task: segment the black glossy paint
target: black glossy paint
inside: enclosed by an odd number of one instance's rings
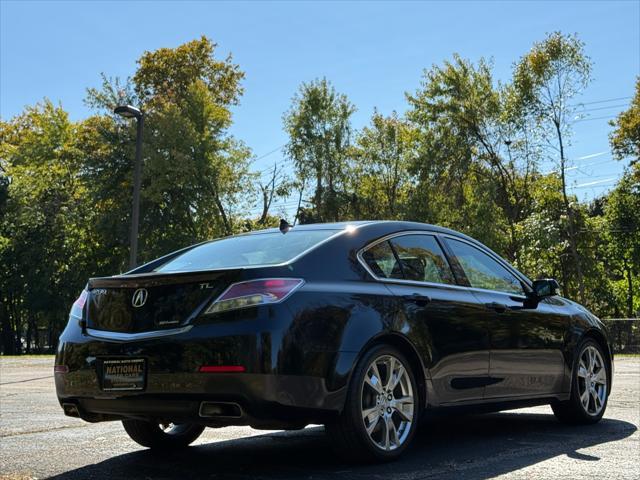
[[[198,422],[209,425],[250,424],[259,427],[297,427],[313,422],[322,422],[341,411],[352,369],[360,357],[373,343],[386,342],[400,347],[413,364],[423,405],[429,408],[468,405],[515,405],[525,400],[544,402],[567,398],[575,349],[586,334],[597,338],[611,357],[604,328],[597,318],[578,305],[560,297],[550,297],[530,306],[525,298],[471,288],[448,249],[449,261],[456,275],[457,285],[440,285],[375,279],[358,260],[357,253],[372,242],[399,232],[431,232],[444,245],[446,235],[461,238],[496,256],[482,245],[462,234],[434,226],[407,222],[361,222],[348,229],[345,224],[299,226],[295,229],[334,228],[346,230],[289,264],[268,267],[158,275],[152,272],[162,259],[120,276],[90,280],[85,319],[89,328],[129,333],[159,331],[192,325],[190,330],[173,335],[133,341],[106,340],[87,335],[72,317],[61,337],[55,364],[68,366],[69,372],[55,375],[59,402],[76,404],[82,417],[93,422],[127,417]],[[283,303],[210,315],[202,312],[232,282],[271,277],[303,278],[306,283]],[[144,391],[104,392],[100,384],[102,360],[117,358],[147,358],[147,384]],[[237,402],[244,411],[241,419],[204,419],[197,415],[202,400]],[[147,288],[155,299],[145,311],[136,312],[111,298],[129,298],[137,288]],[[198,373],[201,365],[243,365],[245,373]],[[514,270],[528,290],[531,282]]]

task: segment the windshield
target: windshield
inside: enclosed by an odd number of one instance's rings
[[[305,230],[297,231],[293,230],[286,234],[278,232],[259,234],[235,236],[214,241],[195,247],[172,259],[154,270],[158,272],[192,271],[251,266],[273,265],[286,262],[340,231],[341,230]]]

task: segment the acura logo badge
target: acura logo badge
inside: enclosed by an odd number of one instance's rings
[[[132,303],[133,307],[141,307],[145,304],[148,297],[148,291],[144,288],[140,288],[135,291],[132,298]]]

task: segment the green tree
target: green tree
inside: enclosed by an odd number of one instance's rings
[[[634,162],[640,162],[640,76],[636,79],[635,94],[628,109],[620,114],[615,121],[609,122],[615,129],[610,135],[610,142],[615,157],[621,159],[628,157],[634,157]]]
[[[364,127],[358,135],[350,154],[353,163],[352,172],[351,190],[357,205],[353,215],[360,218],[378,218],[393,219],[402,218],[411,186],[411,177],[409,167],[415,156],[415,129],[393,112],[391,116],[386,117],[375,111],[371,119],[370,126]]]
[[[65,313],[87,278],[87,264],[91,253],[85,221],[90,214],[90,205],[84,202],[86,187],[81,179],[82,155],[75,142],[77,130],[64,111],[50,102],[46,102],[29,108],[21,115],[1,125],[0,151],[6,196],[0,226],[0,289],[2,336],[2,351],[20,353],[24,341],[27,352],[40,343],[52,345],[64,321]],[[39,338],[42,331],[47,338]]]
[[[236,227],[234,219],[249,202],[251,179],[249,168],[250,150],[227,132],[232,120],[231,107],[237,104],[242,93],[240,82],[244,75],[230,57],[219,61],[214,54],[216,46],[206,36],[172,49],[166,48],[144,53],[138,62],[138,68],[130,81],[122,83],[104,78],[102,88],[88,90],[87,103],[109,116],[115,103],[125,101],[139,104],[145,114],[140,238],[142,259],[147,260],[185,245],[208,238],[233,233]],[[97,196],[117,205],[112,223],[127,224],[121,221],[129,200],[122,192],[131,192],[131,176],[135,126],[118,119],[116,129],[105,126],[101,130],[109,147],[103,150],[108,155],[99,155],[89,169],[94,176],[93,183],[98,186]],[[117,239],[123,238],[122,232],[118,231]]]
[[[221,129],[229,125],[231,116],[228,107],[232,105],[237,105],[243,92],[240,83],[244,76],[238,65],[234,63],[231,54],[221,61],[215,57],[216,44],[203,35],[200,39],[194,40],[174,48],[163,48],[150,52],[145,52],[138,61],[139,66],[133,78],[134,89],[138,98],[146,108],[151,109],[153,103],[166,101],[182,104],[185,99],[191,97],[194,82],[199,82],[210,92],[209,103],[218,110],[218,119]],[[212,121],[210,117],[202,119],[203,123]]]
[[[578,232],[576,224],[576,214],[567,190],[566,173],[568,159],[566,151],[571,131],[572,120],[575,109],[571,101],[587,87],[591,79],[591,61],[584,53],[584,44],[574,35],[564,35],[559,32],[554,32],[541,42],[536,42],[530,52],[523,56],[516,65],[514,73],[514,87],[516,92],[518,108],[533,117],[549,150],[549,156],[557,164],[560,175],[564,207],[568,219],[567,226],[567,235],[576,271],[579,300],[584,301],[585,297],[582,259],[578,249]]]
[[[635,279],[640,272],[640,181],[631,170],[627,170],[612,192],[608,196],[605,206],[605,216],[606,222],[604,226],[610,251],[623,274],[626,285],[626,306],[625,313],[629,319],[636,316],[635,312],[640,310],[640,303],[634,298],[637,287],[634,287]]]
[[[528,185],[534,172],[537,158],[532,148],[527,126],[513,106],[513,93],[509,87],[495,84],[492,77],[491,65],[483,59],[476,65],[456,55],[452,61],[425,71],[421,86],[415,94],[408,94],[407,98],[411,107],[407,115],[419,131],[419,155],[413,167],[419,179],[419,209],[427,209],[426,216],[438,217],[437,212],[447,212],[446,218],[454,219],[452,226],[476,235],[505,253],[513,261],[519,248],[518,223],[527,216],[530,197]],[[471,202],[481,202],[494,208],[477,209],[469,208]],[[492,230],[477,231],[477,225],[489,226]],[[466,216],[474,213],[483,216],[477,219]],[[449,206],[439,204],[448,199]]]
[[[97,110],[97,115],[73,124],[63,109],[48,102],[26,109],[23,114],[0,124],[0,267],[4,273],[0,281],[0,323],[3,352],[14,352],[40,344],[53,344],[67,317],[69,307],[88,278],[123,271],[128,253],[133,163],[135,143],[135,125],[111,115],[113,107],[121,101],[141,106],[146,116],[140,238],[142,260],[147,260],[189,244],[248,228],[242,217],[252,197],[249,167],[250,150],[227,132],[232,120],[231,107],[237,103],[242,92],[240,85],[243,74],[230,59],[216,60],[215,45],[205,38],[175,48],[144,53],[134,78],[123,82],[103,76],[102,88],[88,90],[87,103]],[[49,338],[42,340],[43,330]]]
[[[316,221],[334,221],[340,219],[344,211],[344,198],[343,194],[345,182],[349,175],[348,168],[348,155],[351,139],[352,130],[350,118],[356,109],[345,95],[338,93],[327,79],[322,79],[303,84],[293,98],[292,105],[283,118],[285,130],[290,137],[285,149],[287,155],[293,160],[297,175],[304,185],[313,179],[315,183],[312,218]]]

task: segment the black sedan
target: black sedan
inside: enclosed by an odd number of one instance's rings
[[[206,427],[241,425],[270,429],[298,429],[310,424],[325,424],[334,445],[355,460],[393,460],[410,445],[420,416],[437,409],[471,408],[484,411],[550,404],[559,421],[586,424],[597,422],[604,413],[611,387],[613,356],[603,324],[585,308],[558,295],[556,280],[530,280],[481,243],[454,231],[421,223],[373,221],[309,225],[259,231],[199,244],[168,255],[125,274],[91,279],[71,310],[69,323],[61,336],[55,364],[55,379],[58,398],[65,413],[91,422],[121,420],[132,439],[146,447],[162,449],[183,447],[194,441]]]

